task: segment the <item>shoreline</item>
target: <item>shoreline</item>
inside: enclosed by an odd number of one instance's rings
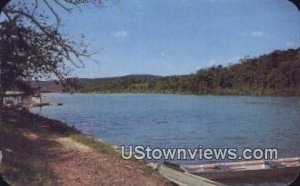
[[[120,157],[120,153],[110,144],[106,144],[103,140],[92,137],[83,133],[79,130],[63,122],[34,114],[25,109],[9,109],[5,108],[3,115],[4,122],[2,138],[4,142],[3,158],[2,163],[1,172],[6,181],[14,185],[63,185],[67,184],[76,185],[139,185],[145,183],[149,185],[170,185],[170,182],[164,178],[152,168],[141,161],[133,160],[124,160]]]
[[[27,107],[26,110],[28,112],[31,114],[47,119],[60,124],[62,127],[68,129],[66,130],[70,130],[70,134],[66,134],[69,135],[67,136],[80,143],[85,140],[83,138],[89,139],[95,142],[96,143],[100,143],[110,148],[118,153],[120,153],[119,146],[115,144],[107,143],[106,141],[99,137],[96,137],[93,135],[83,133],[80,129],[76,128],[76,126],[69,124],[66,122],[55,119],[49,118],[36,113],[32,113],[29,109],[34,107]],[[54,106],[58,106],[54,104],[53,105],[49,104],[51,105],[35,106],[33,106],[39,108],[37,107]],[[80,135],[81,137],[76,136],[76,135]],[[83,145],[87,145],[88,147],[88,143]],[[68,94],[67,92],[66,94]]]
[[[120,154],[111,144],[107,144],[100,139],[84,134],[78,129],[58,120],[50,119],[40,115],[31,113],[28,110],[4,109],[4,135],[7,142],[5,145],[3,165],[1,172],[6,181],[14,185],[67,185],[65,184],[78,185],[139,185],[147,183],[147,185],[171,185],[170,181],[167,180],[150,166],[139,160],[132,159],[128,160],[124,160],[120,158]],[[21,137],[20,141],[15,139]],[[123,176],[123,180],[118,178]]]
[[[265,95],[245,94],[217,94],[219,93],[213,94],[204,94],[184,93],[175,93],[169,92],[171,93],[165,92],[75,92],[71,93],[63,92],[41,92],[41,94],[62,94],[67,95],[65,94],[74,95],[82,94],[97,95],[139,95],[137,94],[144,95],[169,95],[188,96],[215,96],[219,97],[223,96],[232,97],[258,97],[267,98],[265,97],[283,98],[296,97],[300,97],[300,95],[276,95],[278,94],[270,95]]]

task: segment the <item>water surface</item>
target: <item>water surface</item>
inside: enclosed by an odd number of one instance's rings
[[[75,126],[87,134],[93,135],[111,144],[124,145],[150,145],[151,147],[196,148],[200,145],[206,148],[235,148],[239,149],[248,148],[278,148],[279,152],[279,157],[287,157],[300,156],[300,152],[299,148],[300,144],[299,134],[300,130],[300,97],[256,97],[234,96],[194,96],[174,95],[152,94],[77,94],[73,95],[67,94],[43,94],[43,101],[52,103],[63,102],[63,106],[52,106],[32,109],[32,112],[39,113],[50,118],[61,120]]]

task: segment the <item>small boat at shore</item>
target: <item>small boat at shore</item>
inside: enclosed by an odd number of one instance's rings
[[[267,161],[261,160],[251,161],[231,162],[217,163],[213,164],[193,165],[181,166],[182,169],[192,174],[201,176],[210,179],[215,180],[234,179],[238,179],[260,177],[273,177],[283,175],[297,175],[300,171],[300,156],[295,158],[286,158],[275,160],[271,160]]]
[[[274,178],[280,176],[292,176],[296,177],[300,171],[300,157],[296,157],[294,158],[284,158],[276,160],[267,160],[269,161],[261,160],[248,161],[232,162],[228,162],[208,164],[194,165],[179,165],[167,162],[164,162],[161,166],[162,169],[171,169],[176,172],[176,177],[173,171],[174,175],[168,174],[167,176],[171,178],[171,179],[180,180],[184,186],[186,180],[189,180],[191,176],[206,180],[216,181],[216,183],[225,180],[237,180],[257,178],[257,179],[270,178]]]

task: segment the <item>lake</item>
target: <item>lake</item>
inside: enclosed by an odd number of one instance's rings
[[[64,106],[52,106],[31,109],[32,112],[40,114],[47,117],[60,120],[75,126],[85,133],[103,139],[105,142],[118,145],[147,145],[160,148],[168,147],[177,148],[198,148],[200,145],[206,148],[235,148],[239,149],[248,148],[278,148],[278,158],[300,156],[300,140],[299,136],[300,128],[300,97],[258,97],[236,96],[204,96],[182,95],[148,94],[43,94],[43,101],[53,103],[62,102]],[[197,163],[194,161],[187,161],[186,163]]]

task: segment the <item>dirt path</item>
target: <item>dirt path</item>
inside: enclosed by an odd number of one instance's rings
[[[60,185],[70,185],[74,186],[89,185],[138,185],[136,186],[145,185],[164,185],[161,179],[157,177],[144,175],[144,167],[142,164],[132,161],[123,160],[117,157],[111,157],[110,155],[98,153],[91,149],[68,138],[57,138],[53,139],[62,145],[52,149],[51,153],[60,154],[60,158],[49,158],[49,167],[53,170],[55,175],[57,175],[57,183]]]
[[[25,112],[7,111],[5,115],[5,130],[2,136],[7,143],[5,147],[2,172],[5,178],[11,183],[15,185],[70,185],[74,186],[95,185],[168,185],[167,181],[156,173],[148,173],[145,165],[139,162],[130,160],[124,160],[119,157],[97,152],[93,149],[79,143],[70,138],[65,135],[60,135],[57,131],[69,130],[60,128],[62,124],[56,121],[50,120]]]

